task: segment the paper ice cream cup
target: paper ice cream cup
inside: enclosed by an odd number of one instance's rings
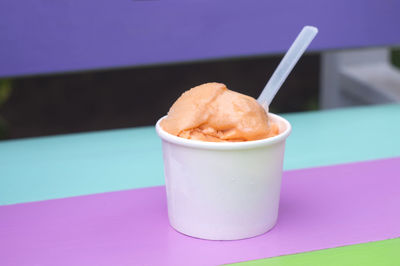
[[[269,119],[279,124],[280,134],[270,138],[260,140],[243,142],[225,142],[221,143],[192,140],[182,138],[169,134],[160,127],[161,118],[156,125],[156,130],[162,141],[168,211],[169,220],[172,227],[183,234],[199,238],[213,240],[233,240],[253,237],[265,233],[275,225],[277,220],[285,145],[285,142],[291,131],[291,124],[282,117],[269,113]]]

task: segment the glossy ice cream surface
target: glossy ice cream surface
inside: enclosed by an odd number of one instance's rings
[[[161,121],[161,127],[169,133],[184,138],[205,141],[216,142],[233,141],[231,142],[258,140],[274,136],[279,134],[279,129],[277,125],[269,121],[267,111],[253,98],[227,89],[226,85],[219,83],[207,83],[191,89],[182,94],[171,107],[166,118]]]

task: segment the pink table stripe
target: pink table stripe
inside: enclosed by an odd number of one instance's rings
[[[251,239],[236,241],[208,241],[191,238],[176,232],[168,225],[166,208],[164,187],[157,187],[116,192],[14,205],[0,206],[0,265],[189,265],[215,265],[275,256],[400,237],[400,158],[284,172],[280,215],[277,226],[269,233]]]

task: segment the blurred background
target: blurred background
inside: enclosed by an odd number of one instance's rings
[[[282,55],[244,58],[155,66],[137,67],[111,70],[36,76],[18,78],[0,79],[0,139],[11,139],[110,129],[154,125],[158,118],[166,114],[170,106],[185,90],[200,84],[213,81],[225,83],[230,89],[252,96],[256,98],[281,59]],[[295,68],[271,105],[271,111],[275,113],[285,113],[320,109],[319,96],[320,86],[320,54],[314,53],[303,57]],[[391,61],[394,66],[400,67],[400,49],[391,49]]]
[[[119,128],[154,125],[158,118],[166,114],[173,102],[186,90],[206,82],[223,82],[231,89],[257,98],[266,82],[280,61],[281,56],[266,57],[247,58],[194,63],[188,63],[160,66],[131,68],[115,70],[28,77],[4,80],[1,81],[1,96],[2,138],[17,138]],[[271,108],[275,112],[289,112],[310,110],[318,108],[319,54],[304,56],[280,92]]]
[[[391,0],[311,1],[298,2],[286,0],[273,3],[257,1],[251,5],[240,1],[227,3],[223,1],[186,5],[182,3],[175,5],[160,1],[137,1],[95,4],[91,1],[67,1],[54,4],[45,1],[24,3],[24,8],[16,1],[0,2],[0,140],[153,125],[157,119],[166,114],[172,103],[186,90],[206,82],[224,82],[228,88],[254,97],[258,96],[296,35],[304,25],[315,25],[321,30],[307,52],[300,60],[270,106],[270,112],[286,113],[351,106],[396,102],[400,102],[400,63],[399,38],[395,31],[398,27],[397,9],[399,3]]]

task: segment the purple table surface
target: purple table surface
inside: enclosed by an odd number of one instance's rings
[[[313,51],[371,46],[391,45],[400,44],[398,11],[400,10],[400,0],[348,0],[325,1],[313,0],[295,1],[291,0],[273,1],[230,1],[226,0],[214,1],[143,1],[125,0],[121,1],[97,0],[74,1],[70,0],[55,1],[1,0],[0,5],[0,77],[14,76],[84,70],[122,67],[231,57],[248,56],[282,53],[286,50],[304,25],[315,25],[321,31],[309,49]]]
[[[164,187],[156,187],[21,204],[0,206],[0,265],[173,265],[215,265],[309,251],[400,237],[400,174],[400,158],[382,160],[284,172],[279,218],[277,225],[269,232],[261,236],[249,239],[236,241],[211,241],[195,239],[176,232],[168,225]]]

